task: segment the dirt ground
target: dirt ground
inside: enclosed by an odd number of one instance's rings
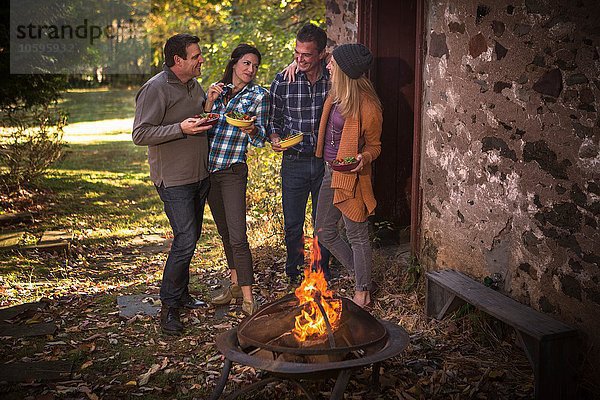
[[[4,362],[54,360],[73,360],[72,374],[63,381],[7,383],[0,384],[0,396],[9,399],[77,399],[166,398],[203,399],[209,396],[221,373],[223,358],[215,346],[215,337],[238,324],[243,316],[238,305],[218,309],[213,307],[185,312],[184,319],[186,329],[183,336],[175,338],[161,335],[156,317],[139,315],[121,319],[116,303],[118,295],[133,294],[158,295],[159,279],[167,248],[162,244],[142,246],[134,240],[131,245],[119,247],[106,246],[95,249],[94,262],[68,269],[71,285],[52,295],[46,309],[22,316],[20,323],[53,322],[58,326],[57,333],[50,336],[18,339],[5,337],[0,340],[0,355]],[[405,247],[394,246],[375,250],[374,278],[379,287],[372,313],[379,318],[399,324],[409,333],[410,343],[403,354],[382,363],[380,386],[371,385],[369,369],[354,372],[346,391],[345,399],[530,399],[533,394],[533,374],[524,353],[516,344],[507,329],[484,315],[467,308],[442,321],[429,320],[424,314],[424,276],[419,266],[411,264]],[[283,262],[278,249],[260,247],[253,250],[257,273],[255,295],[264,304],[290,292],[290,287],[283,277]],[[221,269],[208,269],[200,248],[195,256],[192,283],[198,296],[205,297],[219,290],[225,276]],[[264,375],[247,366],[234,365],[226,391],[231,392],[261,379]],[[302,398],[301,392],[288,382],[270,385],[252,398],[283,400]],[[331,287],[339,295],[352,297],[353,279],[341,266],[334,265],[334,281]],[[305,388],[319,399],[328,399],[334,381],[304,381]],[[120,279],[97,279],[90,285],[89,274]],[[72,257],[84,248],[75,248]],[[131,283],[130,277],[140,278]],[[23,286],[22,291],[34,290]]]

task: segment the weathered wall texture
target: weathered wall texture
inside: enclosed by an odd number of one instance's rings
[[[358,26],[356,9],[357,7],[357,0],[326,0],[326,17],[328,41],[328,50],[332,51],[335,46],[341,44],[357,42],[357,32]]]
[[[427,52],[424,65],[421,186],[422,190],[421,260],[428,268],[454,268],[480,280],[498,273],[503,291],[519,301],[558,318],[584,331],[593,346],[593,359],[600,365],[600,156],[600,3],[596,1],[525,0],[465,1],[440,0],[430,2],[425,11]]]

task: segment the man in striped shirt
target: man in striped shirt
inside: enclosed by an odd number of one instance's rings
[[[270,91],[271,101],[270,121],[268,127],[269,136],[274,150],[283,152],[281,174],[286,250],[287,248],[286,273],[292,283],[299,283],[304,265],[304,235],[303,231],[308,195],[312,200],[312,219],[314,223],[319,191],[324,173],[324,164],[322,158],[316,158],[314,154],[317,135],[324,102],[329,86],[329,73],[324,67],[325,51],[327,37],[324,30],[312,24],[307,24],[297,33],[294,59],[298,67],[294,82],[288,82],[282,73],[278,73],[271,85]],[[288,149],[283,149],[279,144],[280,140],[299,133],[303,134],[302,142]],[[330,278],[329,264],[330,252],[320,245],[321,262],[319,266],[323,269],[326,279]]]

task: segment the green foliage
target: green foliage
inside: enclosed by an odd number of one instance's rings
[[[252,150],[248,154],[247,162],[249,167],[249,173],[247,193],[248,207],[248,215],[256,226],[262,225],[269,228],[270,232],[263,232],[269,236],[280,235],[283,231],[283,220],[281,190],[280,170],[281,156],[270,149],[270,145],[266,145],[265,147]]]
[[[325,21],[325,2],[317,0],[249,0],[227,1],[196,0],[183,2],[175,0],[157,0],[153,2],[151,15],[147,22],[147,30],[153,39],[152,47],[154,52],[153,63],[154,67],[159,68],[162,61],[162,48],[167,38],[176,33],[187,32],[199,36],[206,61],[203,66],[203,72],[200,82],[205,86],[220,79],[231,52],[240,43],[248,43],[257,47],[263,56],[256,80],[263,85],[268,86],[277,72],[292,61],[295,35],[303,24],[310,22],[323,26]]]
[[[23,184],[32,182],[43,174],[50,166],[54,162],[60,158],[65,144],[62,140],[62,130],[66,122],[66,116],[61,112],[46,105],[42,106],[24,107],[4,111],[1,118],[2,134],[0,145],[0,181],[5,189],[11,191],[20,188]]]
[[[8,65],[2,65],[2,70],[7,72],[1,79],[0,90],[0,111],[4,113],[10,110],[15,110],[23,108],[27,109],[39,106],[45,106],[58,100],[66,87],[66,77],[55,75],[8,75]],[[2,64],[8,64],[7,54],[0,57]]]
[[[408,266],[407,270],[408,276],[406,287],[406,290],[416,287],[423,273],[423,268],[420,264],[418,260],[415,256],[411,255],[408,260]]]
[[[472,305],[468,303],[464,303],[453,313],[452,318],[454,320],[459,320],[463,318],[468,317],[473,315],[477,309]]]
[[[66,85],[66,77],[53,75],[22,75],[10,74],[10,50],[8,33],[9,7],[4,7],[0,13],[0,64],[0,181],[3,190],[10,192],[21,187],[25,183],[37,179],[55,161],[60,157],[63,148],[62,129],[66,122],[66,115],[54,107]]]
[[[390,221],[385,220],[383,221],[374,222],[373,227],[373,231],[372,240],[375,246],[379,246],[384,245],[388,242],[390,242],[390,238],[394,236],[395,228],[394,224]]]
[[[512,328],[501,321],[489,315],[483,311],[478,309],[469,303],[464,303],[452,314],[452,320],[462,324],[464,330],[469,330],[478,343],[488,346],[494,346],[499,344],[501,340],[508,338],[512,332]]]
[[[55,101],[60,97],[61,91],[65,89],[67,81],[65,76],[53,75],[44,75],[10,74],[10,39],[9,37],[10,7],[6,6],[0,9],[0,113],[4,113],[8,111],[23,108],[28,108],[47,105]]]

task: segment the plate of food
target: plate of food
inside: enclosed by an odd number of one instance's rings
[[[254,121],[253,117],[247,114],[239,112],[233,111],[225,114],[226,120],[227,123],[233,126],[241,128],[250,126]]]
[[[331,167],[334,171],[342,172],[346,172],[350,171],[354,169],[358,166],[359,162],[355,157],[346,157],[342,158],[336,159],[330,163]]]
[[[208,125],[213,126],[218,122],[220,115],[215,113],[206,113],[207,112],[194,116],[197,118],[206,118],[206,121],[202,124],[199,126],[203,126]]]
[[[298,144],[303,140],[303,133],[296,133],[296,134],[289,136],[284,139],[283,138],[280,142],[280,146],[285,149]]]

